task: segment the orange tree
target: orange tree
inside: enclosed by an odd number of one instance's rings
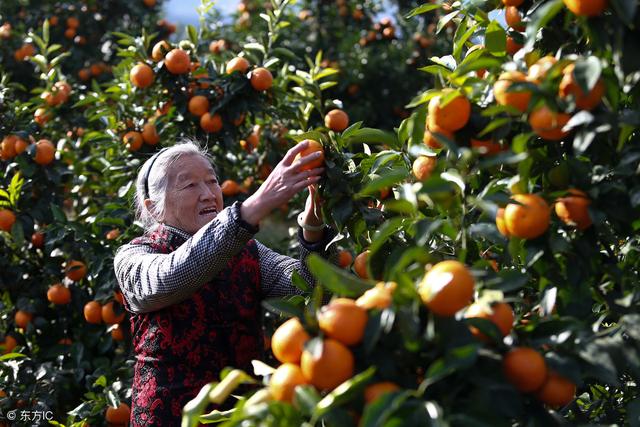
[[[491,424],[634,423],[638,418],[638,262],[639,192],[638,98],[636,48],[630,41],[638,37],[637,1],[603,3],[550,0],[537,2],[505,1],[508,30],[492,19],[495,2],[424,4],[414,14],[446,9],[439,26],[455,25],[451,55],[434,57],[424,70],[434,76],[437,84],[408,103],[417,110],[397,128],[395,136],[355,124],[341,133],[320,129],[295,137],[321,140],[325,146],[327,176],[321,187],[324,217],[341,233],[336,239],[359,254],[352,265],[359,278],[315,257],[308,262],[320,285],[307,304],[297,299],[267,302],[268,307],[298,320],[296,328],[288,321],[273,335],[272,344],[278,369],[257,365],[256,374],[263,377],[265,388],[238,401],[233,411],[203,414],[208,402],[221,403],[239,383],[256,381],[235,370],[209,386],[185,408],[185,424],[194,425],[199,421],[264,425],[353,425]],[[323,287],[341,297],[322,307]]]

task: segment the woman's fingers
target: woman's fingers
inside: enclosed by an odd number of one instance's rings
[[[296,156],[309,146],[308,140],[304,140],[293,147],[287,151],[281,162],[283,164],[286,166],[290,166],[293,162]]]
[[[297,171],[302,167],[310,163],[317,161],[323,154],[324,153],[320,152],[316,151],[308,155],[300,157],[291,164],[289,167],[295,171]]]
[[[307,179],[314,176],[321,175],[324,171],[324,167],[320,167],[311,169],[303,171],[302,171],[292,176],[292,177],[296,182],[302,179],[303,180]]]
[[[321,178],[321,176],[317,175],[315,175],[297,182],[295,183],[293,188],[295,189],[296,193],[304,189],[308,186],[317,183]]]

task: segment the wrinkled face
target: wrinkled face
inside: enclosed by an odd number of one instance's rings
[[[181,157],[173,163],[169,169],[168,185],[165,201],[165,214],[164,223],[181,229],[191,234],[195,233],[201,228],[215,218],[218,213],[223,209],[223,199],[222,192],[213,168],[207,160],[199,155],[187,155]]]

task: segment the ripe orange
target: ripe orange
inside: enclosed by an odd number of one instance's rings
[[[418,156],[414,161],[412,165],[412,171],[414,175],[418,181],[424,181],[430,177],[437,164],[437,160],[435,156]]]
[[[396,384],[392,382],[380,382],[369,385],[365,388],[364,393],[365,402],[368,404],[376,400],[384,394],[400,390],[400,387]]]
[[[124,320],[125,316],[122,305],[116,301],[111,301],[101,307],[101,311],[102,319],[105,323],[110,325],[122,322]],[[116,309],[118,309],[120,313],[116,313]]]
[[[42,248],[44,245],[44,237],[45,239],[44,233],[40,232],[34,232],[31,237],[31,242],[33,247],[36,248]]]
[[[243,113],[242,113],[236,117],[236,118],[232,120],[232,124],[237,127],[241,125],[244,122],[245,118],[245,114]]]
[[[188,109],[190,113],[194,115],[199,117],[208,112],[210,107],[209,101],[207,97],[202,95],[198,95],[191,98],[188,103]]]
[[[124,339],[124,332],[122,327],[119,323],[115,328],[111,330],[111,335],[113,340],[116,341],[123,341]]]
[[[221,186],[222,194],[227,197],[235,196],[241,192],[241,188],[239,184],[235,181],[231,180],[225,180],[222,184]]]
[[[512,56],[516,54],[523,46],[523,45],[516,42],[513,37],[509,36],[507,36],[506,45],[506,52],[510,55]]]
[[[139,88],[143,89],[150,86],[154,80],[154,73],[151,67],[144,63],[139,63],[131,69],[130,76],[130,80],[133,85]]]
[[[565,6],[575,14],[579,16],[587,16],[592,17],[601,15],[604,10],[607,6],[607,0],[563,0]]]
[[[499,208],[496,215],[496,225],[499,232],[504,236],[508,238],[510,237],[510,233],[506,225],[506,223],[504,217],[505,208]]]
[[[455,260],[447,260],[439,262],[435,265],[426,273],[418,287],[418,291],[424,304],[434,313],[440,316],[452,316],[458,311],[468,305],[473,295],[474,287],[474,279],[465,265]]]
[[[527,79],[524,73],[517,71],[503,72],[494,84],[493,89],[495,98],[497,103],[504,106],[511,106],[523,113],[527,111],[532,94],[530,90],[514,91],[509,91],[510,86],[515,82],[525,82]]]
[[[356,300],[356,304],[366,310],[368,310],[376,308],[382,310],[389,307],[392,303],[392,295],[398,284],[394,282],[378,282],[374,287],[367,290]]]
[[[323,166],[325,158],[324,153],[323,147],[321,143],[317,141],[308,139],[301,142],[307,141],[308,145],[306,149],[297,154],[294,160],[294,162],[303,157],[311,154],[315,152],[320,152],[322,156],[302,166],[298,169],[300,172],[309,170]]]
[[[517,7],[521,5],[524,1],[525,0],[502,0],[502,3],[506,6],[513,6]]]
[[[585,192],[577,189],[569,189],[568,191],[570,195],[558,198],[555,204],[555,210],[556,214],[565,224],[574,225],[580,230],[584,230],[592,225],[592,221],[588,211],[588,207],[591,203],[591,201]]]
[[[54,304],[58,305],[62,305],[67,304],[71,301],[71,294],[70,290],[66,287],[59,283],[56,283],[49,288],[47,292],[47,299]]]
[[[258,91],[264,91],[269,89],[272,85],[273,81],[273,77],[271,73],[268,69],[264,68],[257,68],[251,72],[250,82],[253,88]]]
[[[447,88],[442,91],[444,93],[431,99],[428,106],[429,119],[437,126],[446,130],[453,132],[460,129],[465,126],[469,119],[471,110],[471,105],[467,98],[461,94],[458,95],[445,105],[441,106],[442,97],[451,93],[454,89]]]
[[[301,369],[298,365],[291,363],[284,363],[277,368],[270,378],[269,389],[271,395],[275,400],[292,403],[295,387],[299,385],[303,385],[308,383],[303,374]]]
[[[235,57],[229,61],[226,65],[226,73],[229,74],[233,73],[235,71],[242,73],[246,73],[250,65],[246,58],[240,57]]]
[[[33,318],[33,314],[22,310],[18,310],[15,314],[14,319],[16,326],[17,326],[23,329],[26,329],[29,323],[31,323],[31,322]]]
[[[78,78],[82,81],[87,81],[90,79],[91,75],[90,71],[88,68],[84,68],[78,71]]]
[[[65,271],[66,277],[73,281],[79,281],[86,276],[87,270],[86,265],[82,261],[74,260],[70,260],[67,264]]]
[[[369,256],[370,250],[365,250],[365,251],[357,255],[354,261],[353,266],[354,270],[359,277],[365,279],[369,278],[367,270],[367,261]]]
[[[12,336],[10,335],[6,335],[4,341],[5,342],[0,343],[4,348],[3,353],[5,354],[10,353],[17,347],[18,343],[16,339]]]
[[[503,302],[495,302],[489,306],[477,303],[472,304],[467,310],[465,314],[465,318],[479,318],[486,319],[494,323],[500,331],[503,337],[507,335],[511,332],[514,320],[514,314],[510,304]],[[478,330],[476,327],[470,326],[471,333],[477,338],[484,341],[488,340],[488,337]]]
[[[152,50],[152,59],[157,62],[163,59],[164,59],[166,53],[170,51],[171,49],[171,45],[165,40],[161,40],[155,44]]]
[[[554,371],[549,371],[546,380],[540,389],[536,393],[536,398],[545,404],[552,407],[562,407],[567,405],[574,399],[576,391],[576,386],[573,382]]]
[[[569,96],[573,96],[577,107],[581,109],[590,111],[600,104],[606,89],[604,82],[601,78],[599,79],[589,93],[585,94],[581,87],[577,82],[574,73],[575,65],[570,63],[563,71],[563,77],[560,83],[558,95],[562,98],[565,98]]]
[[[18,155],[22,153],[27,149],[30,144],[30,141],[20,138],[21,137],[16,137],[15,143],[15,147],[14,145],[16,155]]]
[[[185,51],[181,49],[172,49],[165,57],[165,61],[164,63],[170,73],[175,74],[184,74],[190,71],[191,64],[189,54]]]
[[[17,153],[15,148],[17,137],[14,135],[7,135],[2,141],[0,149],[0,157],[4,160],[8,160],[14,158]]]
[[[78,18],[72,16],[72,17],[67,18],[66,23],[67,27],[72,28],[78,28],[80,24]]]
[[[157,128],[153,122],[147,122],[143,127],[141,134],[144,142],[149,145],[156,145],[160,141],[160,137],[157,132]]]
[[[7,232],[11,232],[12,227],[16,220],[16,216],[11,210],[5,209],[0,208],[0,230]]]
[[[102,323],[102,308],[101,304],[97,301],[91,301],[86,303],[83,309],[83,313],[86,321],[93,324],[98,324]]]
[[[226,42],[224,39],[210,41],[209,48],[210,53],[214,54],[218,54],[226,49]]]
[[[156,0],[143,0],[144,5],[148,7],[154,7],[156,4]]]
[[[488,155],[495,155],[503,151],[507,150],[507,148],[502,146],[498,143],[491,140],[478,140],[472,138],[470,142],[471,147],[479,151],[481,156]]]
[[[547,367],[543,356],[534,349],[527,347],[516,347],[508,352],[504,357],[502,362],[503,372],[508,381],[512,383],[520,392],[531,392],[538,389],[544,384],[547,374]]]
[[[349,124],[349,118],[346,112],[339,109],[335,109],[330,111],[325,115],[324,120],[325,126],[330,129],[336,132],[341,132],[347,128]]]
[[[354,370],[354,357],[350,350],[338,341],[329,338],[323,340],[321,345],[322,347],[317,357],[305,349],[302,354],[300,365],[304,376],[307,381],[320,390],[331,390],[339,385],[353,376]]]
[[[118,291],[115,291],[114,293],[114,297],[115,301],[119,302],[120,304],[124,304],[124,298],[122,292]]]
[[[138,151],[142,146],[144,141],[141,133],[136,131],[128,131],[123,137],[123,142],[129,151],[132,152]]]
[[[246,139],[246,143],[247,142],[250,149],[255,149],[259,146],[260,140],[261,130],[262,130],[260,125],[254,125],[250,134]]]
[[[108,423],[117,424],[128,425],[130,417],[130,408],[125,402],[121,402],[117,409],[108,405],[105,414],[105,418]]]
[[[528,80],[534,83],[541,83],[544,79],[551,68],[557,63],[557,58],[548,55],[541,58],[529,68],[528,72],[527,79]]]
[[[35,162],[40,165],[47,165],[54,161],[55,155],[55,148],[51,141],[44,139],[40,139],[36,144],[36,153],[34,159]]]
[[[339,298],[331,301],[329,304],[322,307],[318,315],[319,328],[330,338],[334,339],[348,346],[355,345],[362,341],[368,318],[366,310],[358,305],[354,300],[346,298]]]
[[[50,121],[53,117],[53,116],[52,112],[44,108],[38,108],[34,113],[34,121],[41,126],[43,126]]]
[[[211,115],[208,111],[201,116],[200,121],[200,125],[202,129],[206,132],[211,133],[215,133],[220,131],[223,127],[222,117],[217,113]]]
[[[525,26],[522,22],[522,15],[516,6],[506,6],[505,9],[505,18],[507,25],[511,27],[517,31],[521,32],[525,30]]]
[[[549,226],[550,220],[550,208],[543,198],[534,194],[515,194],[511,198],[518,203],[509,203],[504,210],[504,222],[509,234],[524,239],[532,239],[540,236],[545,233]]]
[[[569,134],[561,129],[567,124],[571,117],[568,114],[555,112],[545,105],[537,108],[530,113],[528,121],[533,131],[542,138],[550,140],[560,140]]]
[[[303,327],[298,318],[294,317],[289,319],[277,328],[272,337],[271,342],[271,348],[276,359],[283,363],[298,363],[301,358],[305,343],[311,338]]]
[[[346,250],[341,250],[338,254],[338,265],[342,268],[346,268],[350,266],[353,261],[353,258],[352,253]]]

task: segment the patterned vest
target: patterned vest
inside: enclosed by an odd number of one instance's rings
[[[219,373],[224,367],[231,366],[251,371],[251,359],[261,359],[264,346],[260,317],[260,272],[257,245],[252,239],[211,282],[205,284],[187,300],[154,312],[131,315],[133,346],[136,358],[133,387],[131,426],[180,426],[182,408],[208,382],[219,380]],[[184,238],[160,225],[155,231],[132,241],[131,243],[148,245],[159,253],[170,253],[184,243]]]

